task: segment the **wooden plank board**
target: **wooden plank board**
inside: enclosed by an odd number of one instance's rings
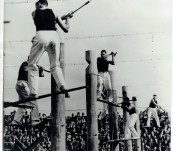
[[[88,87],[86,86],[80,86],[82,87],[78,87],[65,90],[56,92],[54,93],[47,94],[39,96],[36,98],[28,98],[21,100],[13,102],[5,102],[4,100],[3,105],[3,107],[6,108],[11,106],[16,107],[16,105],[19,105],[23,103],[29,102],[40,99],[53,96],[54,95],[65,94],[66,92],[70,92],[80,90]]]

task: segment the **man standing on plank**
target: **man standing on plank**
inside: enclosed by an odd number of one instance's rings
[[[147,123],[147,127],[150,127],[150,122],[152,114],[153,116],[156,121],[158,127],[160,127],[160,123],[159,118],[157,112],[157,108],[156,107],[158,106],[157,99],[157,94],[156,96],[154,93],[153,98],[150,102],[148,109],[148,114]]]
[[[109,64],[114,65],[115,65],[114,58],[115,54],[112,52],[109,54],[108,55],[106,50],[102,50],[101,53],[101,57],[98,57],[97,60],[97,67],[98,71],[97,80],[97,99],[102,99],[102,96],[104,96],[103,99],[106,99],[106,96],[108,100],[109,99],[111,95],[111,88],[112,90],[110,76],[108,71],[109,69]],[[107,104],[105,103],[103,103],[103,111],[100,115],[100,119],[101,118],[106,114],[107,108]],[[108,59],[109,56],[112,56],[112,60],[110,62]],[[106,93],[103,92],[103,87],[104,89]]]
[[[105,89],[108,93],[107,97],[108,96],[110,96],[111,88],[112,90],[111,85],[110,76],[108,72],[109,68],[109,64],[114,65],[115,65],[114,58],[114,53],[112,52],[109,54],[107,54],[106,50],[102,50],[101,53],[101,57],[98,57],[97,60],[97,66],[98,72],[97,81],[98,79],[97,88],[97,94],[98,98],[102,96],[101,95],[103,92],[103,85]],[[112,60],[111,61],[109,60],[108,59],[109,56],[112,56]]]
[[[62,70],[60,67],[59,59],[60,49],[60,45],[59,38],[56,31],[55,25],[56,23],[60,26],[63,31],[67,33],[69,28],[69,18],[73,17],[69,13],[69,15],[65,20],[65,25],[63,25],[60,21],[58,17],[56,17],[52,10],[48,8],[48,4],[47,0],[39,0],[37,6],[38,4],[38,7],[35,11],[33,19],[36,27],[36,35],[33,44],[31,48],[29,61],[28,66],[28,79],[30,91],[30,98],[36,99],[38,96],[38,84],[39,80],[38,71],[37,65],[41,57],[46,50],[47,52],[49,57],[50,65],[50,70],[53,76],[60,91],[66,90],[66,86]],[[67,94],[66,92],[65,97],[70,97],[68,93]]]

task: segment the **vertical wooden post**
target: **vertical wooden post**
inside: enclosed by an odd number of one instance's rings
[[[96,93],[97,89],[97,72],[96,59],[94,51],[86,51],[85,57],[87,62],[89,63],[88,67],[86,69],[86,85],[88,86],[86,89],[86,97],[87,115],[87,130],[88,134],[87,139],[87,151],[98,151],[98,122],[96,108],[96,101],[97,97]]]
[[[109,104],[110,110],[110,115],[109,113],[110,117],[110,139],[112,140],[117,139],[119,138],[118,127],[118,118],[117,107],[110,105]],[[110,76],[111,80],[112,90],[113,103],[116,104],[117,104],[117,95],[115,78],[115,72],[113,71],[109,71]],[[110,151],[119,151],[119,144],[117,143],[110,143]]]
[[[136,123],[136,128],[137,132],[139,135],[140,137],[140,132],[141,134],[140,129],[140,123],[139,118]],[[137,151],[141,151],[141,139],[138,139],[137,142]],[[139,110],[137,108],[137,98],[136,101],[133,102],[135,106],[138,117],[139,117]],[[135,98],[137,97],[132,97]]]
[[[125,150],[128,151],[132,151],[132,141],[130,140],[126,141],[125,142]],[[129,116],[129,114],[125,111],[127,110],[123,109],[123,114],[124,122],[125,126],[126,126]],[[123,98],[127,97],[127,88],[128,87],[124,86],[123,85],[122,90],[123,101],[125,101],[125,99]],[[124,131],[125,133],[125,130]]]
[[[51,98],[51,107],[52,121],[51,130],[52,128],[51,135],[51,150],[54,151],[65,151],[66,149],[66,142],[65,127],[66,129],[65,122],[65,99],[63,94],[59,95],[53,95]],[[64,45],[62,42],[60,45],[60,65],[64,73],[64,53]],[[53,93],[57,91],[57,87],[54,79],[51,75],[51,93]]]

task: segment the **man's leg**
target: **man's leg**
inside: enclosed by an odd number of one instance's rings
[[[130,139],[131,137],[131,133],[129,127],[129,121],[127,121],[125,128],[125,134],[123,135],[125,135],[123,139]]]
[[[103,92],[103,77],[101,76],[104,76],[100,73],[98,73],[97,78],[97,96],[98,98],[102,96],[101,95]]]
[[[39,112],[37,101],[34,101],[26,103],[34,108],[31,109],[31,119],[32,123],[34,121],[40,121]]]
[[[136,114],[132,114],[129,118],[129,128],[134,139],[135,137],[138,138],[139,136],[139,135],[134,127],[136,122],[138,119],[138,115]]]
[[[18,82],[16,85],[16,90],[18,94],[19,98],[19,100],[21,100],[25,99],[29,96],[29,92],[26,88],[25,90],[25,86],[23,82]],[[17,112],[15,114],[13,121],[20,123],[23,116],[26,110],[25,108],[18,108]]]
[[[153,112],[153,115],[156,121],[158,127],[160,127],[160,123],[159,119],[156,108],[155,108]]]
[[[44,45],[38,37],[36,37],[31,48],[30,55],[29,54],[28,70],[28,82],[30,90],[30,94],[34,96],[34,95],[36,96],[38,95],[38,91],[39,77],[39,73],[38,69],[37,64],[39,61],[44,51]]]
[[[33,107],[31,110],[31,120],[33,124],[33,121],[40,121],[39,112],[37,101],[35,101],[37,100],[33,101],[25,103],[25,104]],[[25,84],[25,89],[28,93],[29,95],[30,93],[29,94],[30,90],[27,83],[23,83]]]
[[[13,121],[15,122],[12,122],[12,124],[16,122],[18,122],[16,124],[20,123],[23,116],[25,112],[25,109],[23,108],[18,108],[17,113],[16,111]]]
[[[53,33],[52,34],[52,41],[50,41],[46,49],[46,50],[48,54],[50,65],[50,70],[53,76],[58,87],[59,88],[63,85],[65,89],[66,87],[66,85],[65,80],[63,75],[62,70],[60,66],[59,60],[60,50],[60,43],[56,32],[55,32]]]
[[[148,108],[148,112],[147,125],[148,126],[150,127],[150,123],[152,112],[150,108]]]
[[[112,97],[112,87],[109,73],[105,73],[104,78],[104,85],[107,92],[107,96],[110,102],[110,99],[114,99]]]
[[[105,98],[102,98],[103,90],[103,73],[98,73],[97,78],[97,98],[101,98],[103,99]],[[103,111],[101,111],[101,113],[99,117],[100,121],[103,117],[104,119],[104,117],[106,114],[107,108],[107,104],[105,103],[103,103]]]
[[[50,66],[50,70],[53,76],[57,86],[60,90],[61,91],[65,90],[67,89],[64,77],[62,70],[60,66],[59,60],[60,50],[60,46],[59,39],[55,37],[57,36],[56,34],[58,33],[54,32],[56,33],[52,33],[54,37],[53,39],[52,37],[52,41],[50,41],[47,48],[46,49],[47,52],[49,57]],[[70,96],[68,92],[66,92],[65,95],[66,98],[69,98]]]
[[[103,104],[103,111],[101,111],[101,113],[99,117],[100,120],[106,116],[108,110],[107,107],[108,109],[108,104],[104,103]]]

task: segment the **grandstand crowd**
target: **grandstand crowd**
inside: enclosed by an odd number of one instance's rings
[[[15,111],[8,115],[4,115],[4,151],[9,151],[17,145],[22,148],[26,148],[31,145],[34,141],[38,139],[42,136],[44,136],[42,140],[33,151],[51,151],[51,115],[48,116],[45,114],[40,115],[42,121],[47,121],[43,123],[45,128],[41,130],[30,126],[30,114],[26,111],[23,117],[21,122],[21,126],[10,125],[13,119]],[[141,145],[142,151],[170,151],[171,131],[170,119],[167,112],[162,112],[158,113],[161,127],[157,127],[156,123],[154,119],[151,120],[151,127],[142,127],[146,125],[147,117],[147,111],[141,111],[139,115],[140,120],[141,138]],[[87,147],[87,118],[85,114],[78,112],[75,116],[74,114],[66,117],[66,147],[67,151],[85,151]],[[100,119],[98,117],[98,128],[99,136],[98,134],[99,144],[99,151],[110,151],[110,144],[105,142],[109,140],[109,117],[107,114],[104,118]],[[119,128],[118,133],[120,138],[122,138],[124,134],[124,123],[123,116],[118,115],[118,122]],[[125,146],[122,142],[119,146],[119,151],[124,151]],[[135,144],[135,140],[133,140],[132,145],[134,151],[138,150]]]

